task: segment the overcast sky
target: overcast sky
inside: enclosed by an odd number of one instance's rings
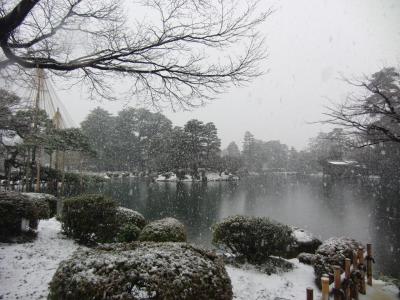
[[[233,140],[240,146],[245,131],[250,131],[260,140],[277,140],[300,149],[307,145],[309,139],[325,128],[309,123],[323,118],[324,107],[330,101],[341,102],[350,91],[350,87],[338,78],[342,76],[350,78],[372,73],[386,66],[400,66],[400,0],[298,0],[266,1],[261,4],[274,7],[276,11],[262,27],[270,54],[263,67],[267,74],[245,87],[232,89],[212,103],[189,112],[180,112],[162,111],[176,125],[182,126],[187,120],[195,118],[207,122],[214,122],[218,128],[223,148]],[[76,124],[79,124],[93,107],[99,106],[114,113],[127,106],[127,102],[96,102],[86,100],[86,96],[80,89],[59,92],[59,97],[63,102]]]

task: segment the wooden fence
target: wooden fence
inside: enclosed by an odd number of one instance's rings
[[[372,255],[372,244],[367,244],[367,250],[365,253],[363,247],[361,247],[356,251],[353,252],[353,258],[352,262],[349,258],[345,259],[344,271],[340,266],[334,266],[334,280],[332,284],[329,283],[329,276],[325,275],[321,278],[322,294],[321,300],[328,300],[332,295],[334,300],[346,300],[359,299],[359,294],[366,294],[366,284],[372,286],[372,264],[374,261]],[[312,288],[307,288],[306,294],[307,300],[314,300],[314,292]]]

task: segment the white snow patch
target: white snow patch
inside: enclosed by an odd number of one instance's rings
[[[305,299],[306,293],[306,289],[310,287],[314,288],[314,298],[319,300],[320,294],[314,282],[313,267],[299,263],[297,259],[291,260],[295,267],[292,271],[279,274],[268,275],[260,272],[250,267],[245,270],[230,266],[225,267],[232,281],[234,295],[234,299],[245,300],[264,300],[285,299]]]
[[[0,298],[7,299],[46,299],[48,294],[48,284],[51,280],[53,275],[61,260],[67,259],[78,246],[71,240],[65,239],[61,234],[61,224],[54,218],[40,221],[38,229],[38,236],[35,242],[19,244],[10,244],[0,243]]]

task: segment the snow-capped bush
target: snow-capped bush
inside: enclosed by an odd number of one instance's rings
[[[328,274],[331,282],[333,282],[334,266],[341,266],[344,271],[345,264],[345,258],[353,259],[353,251],[356,251],[359,247],[363,247],[361,243],[353,239],[344,237],[337,238],[333,237],[323,242],[317,249],[313,264],[315,276],[316,276],[315,281],[320,288],[321,284],[321,278],[324,274]]]
[[[99,195],[84,195],[80,196],[74,197],[65,200],[63,204],[62,214],[61,218],[62,222],[62,227],[66,235],[75,239],[82,243],[87,244],[99,242],[111,242],[115,239],[115,235],[119,226],[116,218],[117,210],[117,204],[112,199]]]
[[[140,235],[139,240],[143,241],[166,242],[182,242],[186,241],[186,233],[185,226],[180,222],[176,219],[172,218],[165,218],[160,220],[154,221],[146,225],[143,229]]]
[[[232,286],[228,275],[221,260],[211,253],[197,249],[185,243],[142,243],[137,242],[126,244],[112,244],[104,245],[95,249],[80,249],[69,259],[62,262],[56,272],[50,284],[50,290],[49,299],[65,300],[74,299],[197,299],[232,299]]]
[[[126,208],[122,207],[118,207],[117,210],[117,219],[120,224],[123,225],[131,224],[135,225],[141,229],[146,225],[146,221],[143,215],[138,212],[131,209]]]
[[[292,232],[291,228],[283,224],[271,220],[267,218],[240,216],[231,216],[218,223],[213,226],[213,244],[227,248],[235,254],[241,255],[248,259],[250,262],[261,263],[268,259],[270,255],[284,256],[288,248],[293,242]]]
[[[0,193],[0,241],[11,241],[12,238],[20,235],[23,233],[28,233],[32,236],[35,235],[33,230],[37,228],[39,217],[39,208],[26,196],[20,193],[8,192],[6,193]]]
[[[21,193],[24,195],[28,197],[28,199],[32,201],[37,208],[38,210],[39,215],[39,219],[48,219],[54,217],[57,213],[57,198],[54,196],[49,194],[39,193]]]

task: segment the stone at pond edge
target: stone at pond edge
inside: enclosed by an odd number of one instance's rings
[[[146,225],[143,229],[139,237],[140,242],[141,241],[168,242],[186,242],[186,230],[184,225],[176,219],[172,218],[165,218],[160,220],[154,221]]]
[[[361,243],[353,239],[344,237],[337,238],[333,237],[323,242],[318,248],[316,252],[314,264],[315,282],[320,288],[321,284],[321,278],[323,274],[328,274],[331,282],[333,282],[333,266],[338,265],[344,270],[345,258],[353,259],[353,251],[356,251],[360,247],[364,247]]]
[[[311,233],[303,229],[296,227],[291,227],[292,231],[292,236],[294,240],[294,244],[290,246],[288,251],[286,257],[291,258],[297,257],[300,253],[311,253],[313,254],[322,243],[320,240]]]
[[[209,252],[195,248],[185,243],[142,243],[137,242],[126,244],[110,244],[101,246],[94,249],[81,249],[75,252],[71,258],[62,262],[56,272],[50,284],[50,290],[49,299],[67,300],[78,299],[197,299],[232,299],[232,288],[230,280],[223,263],[218,257]]]
[[[316,255],[314,254],[302,252],[297,257],[299,261],[300,262],[304,264],[311,265],[313,265],[315,261],[316,257]]]

